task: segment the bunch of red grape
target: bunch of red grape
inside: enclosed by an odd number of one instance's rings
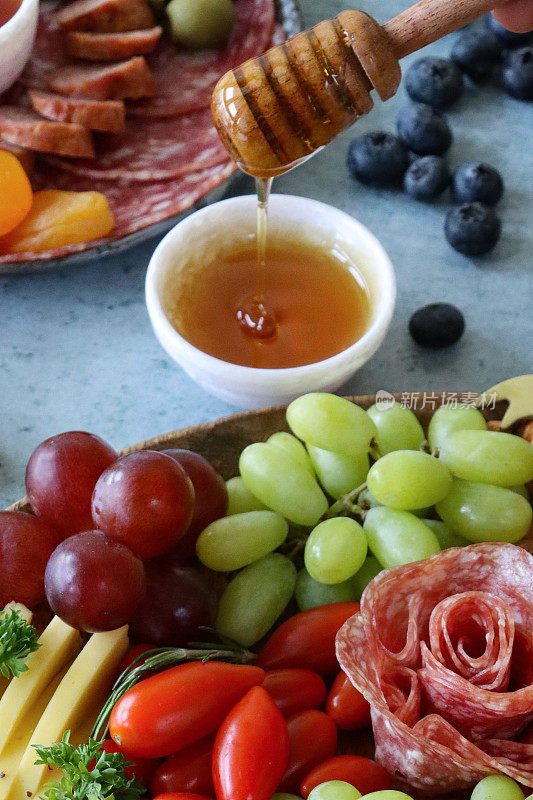
[[[34,515],[17,511],[0,512],[0,607],[13,600],[34,606],[46,598],[52,610],[71,626],[90,632],[114,629],[135,619],[134,634],[156,645],[179,645],[205,637],[205,628],[213,628],[217,609],[217,596],[202,572],[187,563],[200,532],[211,522],[226,514],[228,499],[225,481],[205,458],[189,450],[138,451],[120,457],[104,440],[90,433],[76,431],[59,434],[42,442],[31,455],[26,470],[26,489]]]

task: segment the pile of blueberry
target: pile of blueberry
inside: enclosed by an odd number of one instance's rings
[[[521,100],[533,100],[533,56],[532,35],[511,33],[504,28],[490,14],[485,17],[486,31],[465,31],[456,41],[449,59],[430,57],[420,58],[412,64],[405,75],[405,87],[413,102],[401,109],[397,119],[397,135],[381,131],[367,133],[353,140],[348,151],[348,166],[353,176],[362,182],[385,187],[402,187],[406,193],[417,200],[430,201],[438,197],[450,184],[454,200],[460,205],[447,212],[444,228],[446,238],[454,249],[468,256],[482,255],[492,249],[500,238],[501,222],[492,208],[503,195],[503,180],[495,168],[479,162],[463,163],[451,174],[444,156],[452,142],[452,132],[443,111],[458,99],[463,89],[463,73],[476,83],[487,80],[502,61],[501,82],[507,93]]]

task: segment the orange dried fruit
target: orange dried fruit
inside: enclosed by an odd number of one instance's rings
[[[0,237],[8,233],[20,224],[28,214],[32,205],[32,189],[28,178],[19,160],[13,154],[0,149]]]
[[[114,218],[104,195],[96,191],[76,192],[57,190],[43,190],[35,192],[31,211],[21,224],[7,235],[0,238],[0,253],[40,252],[94,240],[106,236],[114,227]]]

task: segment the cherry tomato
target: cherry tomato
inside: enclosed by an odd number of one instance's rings
[[[32,204],[32,192],[29,180],[23,168],[17,158],[13,154],[0,149],[0,196],[2,200],[0,207],[0,236],[14,229],[27,216]]]
[[[262,685],[272,698],[282,713],[286,717],[301,711],[321,708],[326,698],[327,690],[324,682],[318,674],[310,670],[304,669],[280,669],[267,672]]]
[[[214,737],[207,737],[173,754],[161,764],[153,776],[150,788],[150,792],[152,796],[158,795],[167,792],[187,792],[204,794],[210,796],[214,796],[214,790],[212,774],[212,753]]]
[[[141,643],[136,645],[135,645],[128,650],[124,656],[119,666],[119,674],[126,670],[136,659],[144,653],[157,648],[157,645]],[[138,665],[142,664],[144,661],[140,661]]]
[[[192,662],[173,667],[142,681],[128,690],[116,703],[111,714],[109,727],[112,739],[122,748],[136,757],[156,758],[166,756],[195,742],[215,731],[231,709],[246,693],[251,687],[262,684],[265,672],[257,667],[214,662]]]
[[[326,675],[337,672],[339,667],[335,652],[335,638],[338,631],[345,621],[359,611],[359,602],[341,602],[310,608],[291,617],[274,631],[260,652],[256,664],[267,670],[291,667],[311,669],[322,675]]]
[[[102,749],[107,753],[122,753],[127,761],[134,761],[133,766],[125,767],[125,773],[128,778],[134,778],[142,783],[146,787],[148,787],[153,774],[160,762],[156,759],[132,758],[126,753],[111,739],[107,739],[102,742]],[[89,767],[89,771],[94,767],[95,761],[93,761]]]
[[[318,710],[306,710],[295,714],[287,719],[287,724],[290,745],[288,765],[278,788],[280,792],[298,793],[301,782],[312,769],[335,754],[337,745],[337,730],[334,722],[324,713]]]
[[[213,752],[213,778],[217,800],[270,800],[276,789],[288,764],[289,750],[289,737],[286,723],[281,713],[265,689],[259,686],[251,689],[230,712],[220,727],[216,737]]]
[[[315,767],[302,782],[300,790],[303,797],[307,798],[310,792],[318,785],[324,782],[334,780],[344,781],[354,786],[363,795],[373,792],[390,789],[392,784],[390,776],[385,769],[370,759],[361,756],[351,755],[341,755],[332,757]]]
[[[191,793],[179,792],[172,792],[168,793],[163,793],[156,796],[153,800],[211,800],[211,798],[204,795],[195,794]]]
[[[335,723],[339,730],[355,730],[367,727],[371,724],[370,711],[370,705],[363,696],[353,685],[345,673],[341,671],[337,676],[332,686],[327,699],[325,711]]]

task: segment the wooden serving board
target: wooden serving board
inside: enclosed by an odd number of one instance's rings
[[[289,430],[285,417],[286,405],[252,411],[242,412],[207,423],[163,434],[123,449],[122,454],[142,449],[161,450],[171,448],[183,448],[192,450],[206,457],[226,480],[238,474],[238,458],[243,449],[251,443],[265,440],[276,431]],[[407,405],[415,412],[425,430],[435,409],[450,400],[451,393],[434,392],[394,394],[394,399]],[[341,732],[339,738],[339,751],[346,753],[352,753],[372,757],[374,748],[372,734],[368,731],[356,732]],[[487,420],[501,420],[506,408],[506,402],[496,404],[495,409],[485,409],[483,412]],[[366,409],[376,402],[376,395],[349,396],[348,399]],[[8,510],[31,511],[26,497],[11,505]],[[457,793],[440,796],[440,800],[467,800],[471,792]],[[408,790],[415,800],[422,800],[428,796],[416,790]]]

